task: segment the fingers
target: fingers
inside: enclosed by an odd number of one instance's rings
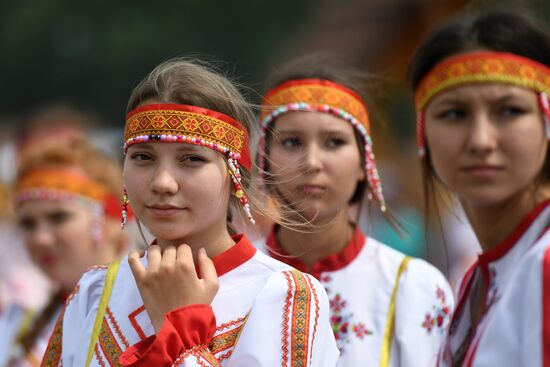
[[[140,260],[141,255],[140,251],[132,251],[128,256],[128,261],[134,277],[137,281],[137,279],[141,279],[145,273],[145,269]]]
[[[177,247],[177,260],[180,261],[193,261],[192,252],[191,247],[185,244],[183,244]]]
[[[173,267],[176,261],[176,248],[173,246],[167,246],[169,247],[165,248],[162,254],[161,265],[164,267]]]
[[[162,258],[161,250],[160,246],[156,245],[151,245],[148,250],[147,253],[148,263],[147,268],[150,270],[154,270],[159,268]]]
[[[218,283],[218,278],[217,273],[214,265],[211,259],[208,257],[204,248],[200,248],[198,254],[198,265],[201,276],[202,279],[209,282]]]

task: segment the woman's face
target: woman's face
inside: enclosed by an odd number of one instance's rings
[[[136,215],[157,239],[176,245],[198,239],[200,243],[206,244],[211,238],[219,237],[221,231],[226,231],[226,225],[231,183],[227,165],[221,155],[209,148],[182,143],[168,143],[152,142],[135,144],[129,147],[125,159],[124,174],[127,191],[131,205]]]
[[[17,218],[19,227],[23,233],[28,251],[32,259],[44,272],[49,278],[58,283],[65,289],[69,291],[76,285],[81,275],[92,265],[101,264],[102,258],[101,250],[106,245],[102,243],[98,243],[92,234],[94,225],[103,225],[103,223],[95,223],[90,209],[80,203],[74,202],[50,200],[37,200],[24,201],[17,209]]]
[[[366,179],[353,127],[347,122],[329,114],[317,112],[290,112],[279,117],[274,124],[269,150],[268,162],[274,181],[274,189],[284,202],[297,211],[308,220],[324,221],[332,219],[340,210],[346,210],[360,180]]]
[[[530,90],[515,86],[498,83],[488,83],[461,86],[440,94],[427,107],[425,113],[425,134],[433,168],[437,177],[467,205],[473,207],[480,207],[502,203],[532,187],[544,164],[548,148],[548,142],[545,136],[543,120],[536,93]]]

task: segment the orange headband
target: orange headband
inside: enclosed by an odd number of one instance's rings
[[[16,186],[16,204],[18,205],[26,201],[38,199],[55,200],[79,199],[101,203],[104,207],[105,214],[117,218],[120,214],[120,204],[104,185],[74,170],[63,168],[39,168],[29,172],[21,177]]]
[[[267,92],[264,99],[261,116],[262,121],[274,110],[279,107],[295,103],[305,103],[313,107],[327,106],[344,111],[350,114],[359,121],[369,130],[369,123],[367,109],[360,96],[350,89],[336,83],[327,80],[315,79],[301,79],[286,82]]]
[[[499,52],[475,52],[449,58],[434,67],[422,80],[416,90],[416,107],[418,111],[424,109],[434,96],[458,85],[474,83],[491,83],[495,82],[515,85],[533,90],[539,93],[543,92],[550,96],[550,68],[542,64],[522,56]]]
[[[251,162],[248,141],[248,134],[246,130],[240,123],[228,116],[208,109],[195,106],[176,104],[152,104],[139,107],[127,114],[126,123],[124,134],[125,145],[124,149],[133,144],[149,141],[170,142],[180,142],[205,146],[228,155],[238,161],[241,165],[250,170]]]
[[[327,80],[315,79],[301,79],[288,81],[282,84],[266,93],[262,107],[261,122],[261,130],[258,153],[258,163],[261,172],[265,169],[265,138],[269,125],[281,115],[293,111],[305,111],[327,113],[337,117],[351,124],[355,130],[359,133],[364,150],[365,167],[368,183],[382,211],[386,210],[385,200],[383,195],[381,181],[376,167],[372,145],[372,140],[369,134],[370,129],[367,109],[361,97],[349,88]]]
[[[438,64],[423,78],[416,89],[415,100],[417,115],[417,140],[420,156],[425,155],[424,133],[424,109],[435,96],[454,87],[466,84],[485,83],[500,83],[514,85],[530,89],[536,92],[539,96],[539,102],[544,113],[548,131],[550,132],[550,109],[548,105],[548,95],[550,95],[550,68],[545,65],[525,57],[503,52],[494,52],[480,51],[452,57]]]

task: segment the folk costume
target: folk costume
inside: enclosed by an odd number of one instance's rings
[[[395,250],[365,235],[357,227],[351,240],[341,252],[325,257],[309,267],[298,258],[287,254],[277,239],[277,226],[268,237],[266,250],[271,256],[318,278],[329,296],[331,324],[341,354],[337,366],[426,366],[434,363],[453,309],[453,296],[447,281],[437,269],[423,260],[410,258]],[[293,111],[311,111],[331,114],[348,122],[354,127],[361,139],[365,154],[364,159],[369,189],[369,198],[375,200],[382,211],[386,209],[381,184],[375,164],[370,135],[367,109],[361,98],[356,93],[345,87],[327,80],[304,79],[285,82],[267,93],[264,100],[259,157],[260,168],[265,168],[265,138],[271,125],[278,116]],[[316,244],[310,244],[313,250]]]
[[[15,205],[18,206],[30,200],[43,200],[66,201],[77,203],[84,206],[92,212],[92,235],[96,243],[100,244],[102,240],[102,224],[104,216],[119,217],[119,206],[115,197],[100,183],[93,180],[78,170],[63,167],[51,168],[46,167],[31,170],[23,175],[19,180],[16,187]],[[51,297],[49,304],[44,309],[37,312],[13,305],[7,309],[0,319],[0,366],[38,366],[44,354],[58,315],[63,307],[67,294],[60,291]],[[23,346],[31,341],[32,345]],[[33,333],[29,342],[29,333]]]
[[[257,251],[244,235],[234,235],[235,245],[212,259],[219,277],[220,287],[211,305],[200,304],[185,306],[167,313],[161,330],[156,334],[145,309],[127,259],[86,273],[68,302],[64,315],[60,320],[52,337],[42,366],[202,366],[232,366],[335,366],[338,352],[328,321],[328,301],[325,292],[316,280]],[[251,164],[246,130],[240,123],[221,113],[194,106],[167,104],[141,106],[128,114],[125,132],[126,146],[145,141],[189,143],[208,147],[225,155],[238,197],[246,214],[252,219],[240,177],[240,165],[249,169]],[[141,260],[146,266],[146,255]]]
[[[462,280],[458,298],[458,305],[451,322],[448,335],[439,355],[439,366],[550,366],[550,199],[532,210],[501,244],[481,254]],[[419,85],[416,94],[416,102],[418,114],[418,141],[420,154],[425,154],[424,135],[424,110],[434,96],[457,86],[484,83],[498,83],[522,87],[536,92],[542,110],[548,138],[550,140],[550,115],[547,96],[550,91],[550,68],[527,58],[512,54],[497,52],[475,52],[449,58],[433,68]],[[477,300],[481,300],[481,310],[476,310]]]

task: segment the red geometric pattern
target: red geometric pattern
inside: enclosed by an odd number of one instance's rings
[[[231,348],[233,348],[241,332],[243,325],[241,326],[223,333],[214,336],[209,344],[209,348],[212,354],[216,355],[219,353],[226,351]],[[224,359],[230,356],[231,353],[223,355]],[[220,362],[221,360],[220,356],[219,358]]]
[[[311,299],[312,295],[307,283],[305,275],[295,269],[290,272],[296,288],[294,294],[292,317],[291,349],[292,353],[291,364],[292,367],[306,367],[308,363],[309,331]]]
[[[495,82],[515,85],[550,95],[550,68],[540,63],[524,57],[512,54],[496,52],[475,52],[464,55],[453,57],[437,65],[420,83],[416,91],[416,103],[417,111],[421,111],[433,97],[443,91],[461,84],[474,83],[484,83]]]
[[[46,367],[57,367],[60,361],[62,352],[62,333],[63,323],[65,308],[63,308],[56,322],[54,329],[50,338],[42,361],[41,366]]]
[[[262,107],[261,121],[275,109],[280,106],[284,106],[294,103],[306,103],[312,106],[318,106],[327,105],[331,107],[343,110],[352,115],[364,125],[369,130],[369,123],[367,109],[360,96],[350,89],[338,84],[326,80],[312,79],[300,79],[286,82],[266,93]]]
[[[239,123],[227,116],[216,112],[192,106],[174,105],[169,108],[152,108],[158,105],[148,105],[129,113],[127,118],[124,135],[124,140],[146,135],[184,135],[190,138],[202,139],[229,148],[232,152],[241,153],[247,141],[247,132]]]
[[[122,350],[115,338],[106,318],[104,318],[103,323],[98,338],[98,343],[103,353],[107,359],[109,366],[121,366],[118,362],[119,357],[122,353]]]

